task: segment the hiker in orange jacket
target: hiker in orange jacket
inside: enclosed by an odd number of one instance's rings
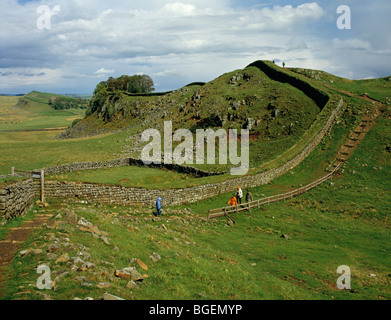
[[[235,196],[236,195],[232,195],[232,197],[228,203],[230,206],[236,206],[237,204],[237,200]]]

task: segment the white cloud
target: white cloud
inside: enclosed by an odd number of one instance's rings
[[[44,1],[51,8],[59,5],[62,10],[52,17],[51,30],[37,30],[36,25],[37,14],[36,9],[40,1],[29,2],[22,6],[15,0],[4,0],[0,17],[3,26],[0,30],[0,66],[7,68],[29,68],[55,70],[59,76],[56,85],[69,85],[70,81],[63,83],[60,79],[73,79],[72,83],[77,87],[77,78],[86,89],[92,91],[98,78],[128,74],[144,73],[165,78],[160,83],[163,90],[177,87],[193,81],[208,81],[221,74],[247,65],[257,59],[277,59],[286,61],[287,65],[323,69],[346,75],[350,68],[357,77],[355,60],[378,55],[376,61],[384,62],[391,49],[389,40],[380,41],[385,35],[357,29],[354,35],[339,32],[333,20],[336,9],[328,3],[330,10],[316,2],[304,3],[298,6],[286,5],[271,5],[251,7],[233,6],[231,0],[189,0],[185,1],[149,0],[140,1],[52,0]],[[0,91],[9,86],[4,75],[0,80]],[[342,59],[347,63],[343,66],[338,62]],[[323,31],[319,26],[329,29]],[[349,59],[351,53],[356,56]],[[363,76],[374,76],[370,73]]]
[[[104,68],[101,68],[95,72],[95,74],[100,75],[105,75],[112,74],[116,71],[114,69],[112,70],[108,70]]]
[[[151,75],[157,77],[162,77],[175,76],[179,75],[179,74],[176,69],[168,69],[170,70],[165,70],[160,72],[154,73]]]
[[[176,3],[168,3],[163,7],[162,12],[168,14],[172,16],[194,16],[195,14],[196,8],[194,5],[190,4],[185,4],[178,2],[174,2]]]

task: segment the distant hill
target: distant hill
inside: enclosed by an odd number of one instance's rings
[[[40,92],[36,91],[32,91],[21,98],[18,103],[18,106],[26,109],[43,109],[41,108],[47,109],[48,106],[52,108],[57,110],[74,109],[86,109],[88,105],[88,100],[79,98],[74,98],[69,96],[47,93]]]
[[[80,99],[48,93],[34,91],[22,96],[2,96],[0,103],[0,131],[18,131],[31,130],[52,129],[54,128],[63,129],[71,125],[75,121],[83,117],[88,104],[88,100]]]

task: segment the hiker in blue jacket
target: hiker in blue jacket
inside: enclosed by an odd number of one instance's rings
[[[155,216],[160,216],[162,212],[161,210],[162,208],[161,202],[162,198],[160,197],[159,197],[156,203],[157,213],[156,212]]]

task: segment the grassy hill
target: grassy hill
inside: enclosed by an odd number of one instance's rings
[[[262,62],[266,66],[284,77],[276,77],[269,72],[262,71],[255,63],[242,70],[232,71],[208,83],[195,83],[164,95],[156,94],[142,96],[122,94],[107,99],[100,109],[82,119],[83,109],[55,110],[48,105],[50,98],[55,95],[35,92],[25,95],[15,107],[9,101],[12,97],[1,97],[8,100],[9,105],[1,108],[0,119],[0,130],[8,130],[0,134],[4,155],[0,161],[0,174],[9,174],[11,165],[28,170],[75,162],[113,159],[119,157],[133,156],[138,157],[143,146],[139,139],[140,133],[147,128],[157,128],[162,130],[163,120],[173,120],[174,128],[187,128],[193,131],[199,128],[242,128],[248,125],[249,119],[253,119],[250,140],[250,175],[282,164],[302,149],[321,127],[333,105],[343,96],[345,103],[345,111],[338,120],[345,126],[345,133],[337,138],[342,143],[352,126],[359,122],[365,110],[372,108],[372,102],[352,90],[363,81],[354,81],[338,78],[321,72],[323,78],[315,79],[304,73],[317,74],[318,71],[299,72],[295,69],[285,69],[277,67],[270,62]],[[387,104],[389,92],[383,87],[391,85],[387,79],[368,80],[368,95],[373,96],[380,95],[378,99]],[[60,135],[69,139],[59,140],[55,139],[59,132],[12,132],[18,130],[53,128],[62,129],[72,124],[76,118],[74,125]],[[286,82],[285,76],[291,77],[311,88],[311,92],[320,93],[320,99]],[[350,92],[346,92],[329,81],[331,76],[336,83],[347,81],[355,84]],[[198,165],[202,170],[229,171],[229,165]],[[329,106],[324,107],[322,96],[330,101]],[[113,110],[109,119],[105,115],[109,108]],[[93,176],[111,176],[97,172]],[[80,174],[79,179],[91,179]],[[30,161],[24,160],[27,154]],[[186,180],[180,182],[186,185]],[[194,183],[189,179],[188,184]]]
[[[41,248],[45,251],[52,243],[60,243],[57,258],[67,253],[71,260],[65,262],[50,260],[46,254],[17,256],[9,270],[11,278],[5,288],[5,299],[68,299],[92,297],[99,300],[105,291],[126,299],[149,300],[193,299],[198,300],[272,300],[276,299],[293,300],[391,300],[389,266],[391,262],[389,253],[390,217],[389,177],[391,173],[390,142],[390,112],[383,114],[338,177],[298,198],[235,216],[236,224],[228,227],[226,218],[206,222],[198,218],[206,216],[207,209],[221,205],[221,201],[229,195],[207,200],[188,206],[163,209],[163,218],[155,219],[150,208],[138,208],[53,202],[51,211],[57,218],[58,227],[46,227],[36,230],[20,250]],[[335,147],[335,141],[330,139],[316,149],[314,153],[289,174],[276,180],[270,185],[253,189],[255,196],[274,193],[311,181],[314,170]],[[92,223],[110,239],[108,245],[97,236],[64,222],[64,213],[71,210]],[[43,292],[34,287],[37,277],[34,267],[41,263],[49,264],[56,280],[52,290]],[[135,267],[144,277],[143,281],[136,282],[136,287],[129,286],[129,280],[114,277],[114,271],[130,266]],[[338,290],[336,284],[339,275],[335,272],[340,265],[349,265],[352,275],[352,290]],[[77,256],[97,266],[87,271],[77,271],[71,258]],[[338,136],[344,126],[338,124],[330,138]],[[139,259],[147,265],[148,270],[143,270],[132,258]],[[155,263],[149,258],[155,252],[162,258]],[[288,239],[281,238],[282,233],[288,235]],[[40,212],[49,210],[34,208]]]
[[[27,130],[52,129],[63,129],[69,126],[74,120],[82,118],[86,110],[75,108],[64,110],[54,110],[49,104],[51,98],[59,98],[65,101],[73,102],[76,106],[79,100],[79,99],[58,95],[34,91],[22,97],[0,97],[0,131]]]
[[[258,68],[254,66],[250,66],[242,70],[238,70],[225,74],[206,84],[196,84],[184,87],[162,96],[157,95],[147,96],[130,96],[124,93],[108,96],[94,112],[87,111],[88,116],[63,134],[63,138],[70,138],[90,136],[104,132],[115,132],[119,130],[130,130],[139,134],[147,129],[156,128],[162,131],[164,121],[173,121],[173,131],[180,129],[188,129],[194,133],[200,128],[225,129],[234,129],[251,128],[251,149],[256,151],[252,153],[250,161],[253,168],[272,159],[294,145],[312,125],[321,111],[323,106],[318,106],[313,100],[300,90],[287,83],[283,83],[272,79]],[[140,141],[133,141],[135,143],[129,146],[129,152],[125,154],[138,157],[142,148]],[[208,170],[219,170],[226,171],[230,166],[207,166]],[[93,98],[91,102],[95,105],[97,98]]]
[[[43,213],[53,215],[49,224],[35,230],[19,250],[37,249],[22,257],[18,252],[8,267],[3,299],[70,299],[91,297],[98,300],[105,291],[128,299],[148,300],[187,299],[205,300],[226,299],[266,299],[391,300],[389,243],[390,235],[391,115],[389,105],[390,81],[383,79],[351,81],[313,70],[284,69],[265,63],[266,67],[277,71],[264,71],[254,66],[228,73],[207,84],[195,84],[165,95],[139,96],[122,95],[107,100],[100,110],[89,115],[66,132],[67,140],[54,139],[59,132],[0,132],[2,155],[0,159],[0,173],[9,173],[11,163],[21,169],[33,169],[81,161],[107,160],[131,153],[137,154],[135,141],[141,131],[148,127],[161,128],[164,119],[173,119],[175,128],[182,126],[191,130],[201,127],[241,128],[249,118],[259,121],[252,131],[252,172],[281,164],[299,150],[300,142],[312,137],[327,117],[330,105],[322,103],[325,96],[332,103],[343,97],[345,104],[344,110],[325,139],[299,166],[269,184],[251,189],[255,199],[288,191],[319,178],[337,154],[351,132],[367,113],[382,111],[374,127],[366,136],[337,176],[323,185],[297,198],[236,215],[236,224],[230,226],[226,218],[206,222],[208,209],[226,206],[230,193],[196,203],[163,209],[163,216],[157,220],[152,214],[154,208],[110,206],[49,199],[51,207],[44,209],[35,206],[25,218],[19,218],[0,228],[0,240],[12,228],[20,226],[24,220]],[[151,188],[191,185],[198,182],[186,176],[160,170],[144,168],[117,168],[68,174],[53,178]],[[16,106],[18,98],[1,96],[1,119],[24,116],[21,128],[35,119],[37,128],[48,128],[51,119],[43,115],[48,109],[49,96],[33,93],[24,107]],[[52,290],[42,291],[36,288],[36,266],[44,263],[50,266],[54,282]],[[350,266],[352,274],[352,290],[339,291],[336,286],[337,268],[342,265]],[[72,210],[98,228],[93,233],[68,223],[65,217]],[[128,280],[115,277],[114,271],[134,266],[145,280],[136,282],[137,288]],[[78,270],[81,265],[77,257],[94,264],[90,269]],[[155,263],[149,257],[155,252],[162,258]],[[134,258],[139,259],[147,265],[148,270],[142,269]],[[285,130],[292,121],[298,122],[291,131]],[[228,177],[208,177],[206,183]],[[46,253],[54,245],[56,257]],[[62,119],[67,127],[72,120]]]

